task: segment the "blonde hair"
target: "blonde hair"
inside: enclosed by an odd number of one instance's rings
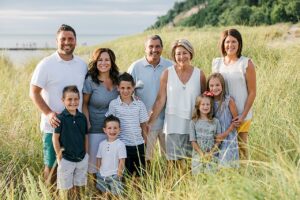
[[[214,73],[210,75],[207,80],[207,90],[210,91],[209,84],[210,80],[213,79],[218,79],[220,81],[222,89],[222,91],[220,95],[220,100],[218,108],[218,110],[221,109],[221,106],[223,102],[225,99],[226,92],[225,91],[225,80],[221,73]]]
[[[173,45],[172,48],[171,56],[174,61],[176,62],[175,57],[175,51],[177,47],[182,47],[186,49],[190,54],[191,55],[191,59],[193,58],[194,54],[194,49],[192,45],[188,40],[184,39],[179,39],[181,40],[176,40]]]
[[[194,108],[192,116],[192,120],[195,121],[199,120],[201,116],[200,110],[199,107],[201,103],[201,102],[204,98],[208,98],[210,101],[210,111],[207,116],[209,120],[212,120],[213,118],[213,98],[209,96],[207,96],[203,94],[201,95],[196,98],[196,102]]]

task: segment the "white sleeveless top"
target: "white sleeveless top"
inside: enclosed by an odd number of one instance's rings
[[[224,58],[215,58],[212,62],[212,72],[218,72],[222,74],[225,80],[226,89],[226,94],[228,94],[234,98],[237,107],[238,113],[240,116],[242,114],[248,96],[248,92],[246,80],[246,70],[248,66],[248,64],[249,58],[242,56],[235,62],[235,63],[227,65],[224,64]],[[250,109],[245,119],[246,120],[248,120],[252,118],[252,109]]]
[[[174,66],[168,68],[167,94],[167,99],[165,112],[164,133],[188,134],[189,126],[190,121],[192,116],[192,112],[195,104],[196,97],[200,95],[201,91],[200,78],[200,69],[194,67],[192,74],[190,78],[186,84],[183,84],[179,78],[175,70]]]

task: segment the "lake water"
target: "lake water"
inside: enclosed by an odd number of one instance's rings
[[[51,34],[35,35],[13,34],[9,35],[7,34],[0,34],[0,49],[11,48],[56,48],[55,34],[53,35]],[[12,61],[14,65],[19,67],[22,66],[31,59],[40,59],[47,55],[49,55],[56,50],[49,50],[45,51],[41,50],[0,50],[0,55],[4,55],[8,57]],[[89,46],[99,44],[122,36],[124,35],[82,35],[78,34],[77,37],[77,47],[84,46]]]

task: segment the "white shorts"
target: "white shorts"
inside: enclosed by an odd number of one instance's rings
[[[154,150],[156,145],[157,139],[159,140],[160,148],[161,155],[165,155],[165,150],[166,152],[165,145],[165,135],[162,130],[158,130],[156,131],[150,131],[147,137],[146,151],[145,158],[146,156],[146,160],[152,160],[153,158]]]
[[[79,162],[72,162],[65,159],[64,158],[59,162],[57,170],[57,188],[62,190],[66,190],[70,189],[74,186],[83,186],[87,184],[87,177],[88,159],[89,155],[85,153],[85,156],[83,160]]]
[[[101,133],[102,134],[89,134],[89,159],[88,172],[93,174],[97,173],[96,164],[97,159],[96,157],[98,150],[100,142],[104,141],[107,137],[106,135]]]

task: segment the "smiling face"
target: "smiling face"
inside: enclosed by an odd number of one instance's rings
[[[162,50],[163,48],[159,39],[154,39],[156,40],[149,39],[145,44],[145,48],[146,58],[149,63],[153,65],[157,65],[159,63],[161,54],[162,54]]]
[[[73,53],[76,45],[76,38],[72,31],[62,31],[58,33],[56,41],[57,43],[58,53],[63,56],[72,56]]]
[[[239,44],[238,40],[234,37],[230,35],[228,35],[225,40],[224,43],[224,49],[226,53],[226,55],[231,56],[237,56],[237,53],[239,48]]]
[[[183,47],[182,46],[178,46],[175,50],[175,61],[178,65],[183,66],[192,64],[191,63],[191,55],[189,51]]]
[[[120,132],[120,124],[116,121],[111,121],[107,122],[104,128],[103,129],[103,130],[106,134],[109,142],[112,142],[116,140]]]
[[[200,105],[199,103],[200,116],[203,117],[208,117],[208,115],[211,111],[211,107],[212,107],[210,99],[207,97],[203,97],[201,100]]]
[[[220,97],[222,94],[223,90],[221,82],[218,78],[211,78],[209,81],[209,90],[213,93],[215,98],[218,97]]]
[[[118,86],[118,90],[120,94],[122,101],[132,100],[131,99],[132,95],[134,91],[134,85],[129,81],[121,81]]]
[[[78,108],[79,104],[79,94],[74,92],[66,92],[64,95],[63,99],[62,100],[67,110],[72,114],[76,114],[76,109]]]
[[[102,52],[99,57],[97,61],[97,67],[98,71],[102,73],[109,72],[109,71],[111,68],[111,60],[109,55],[108,52]]]

